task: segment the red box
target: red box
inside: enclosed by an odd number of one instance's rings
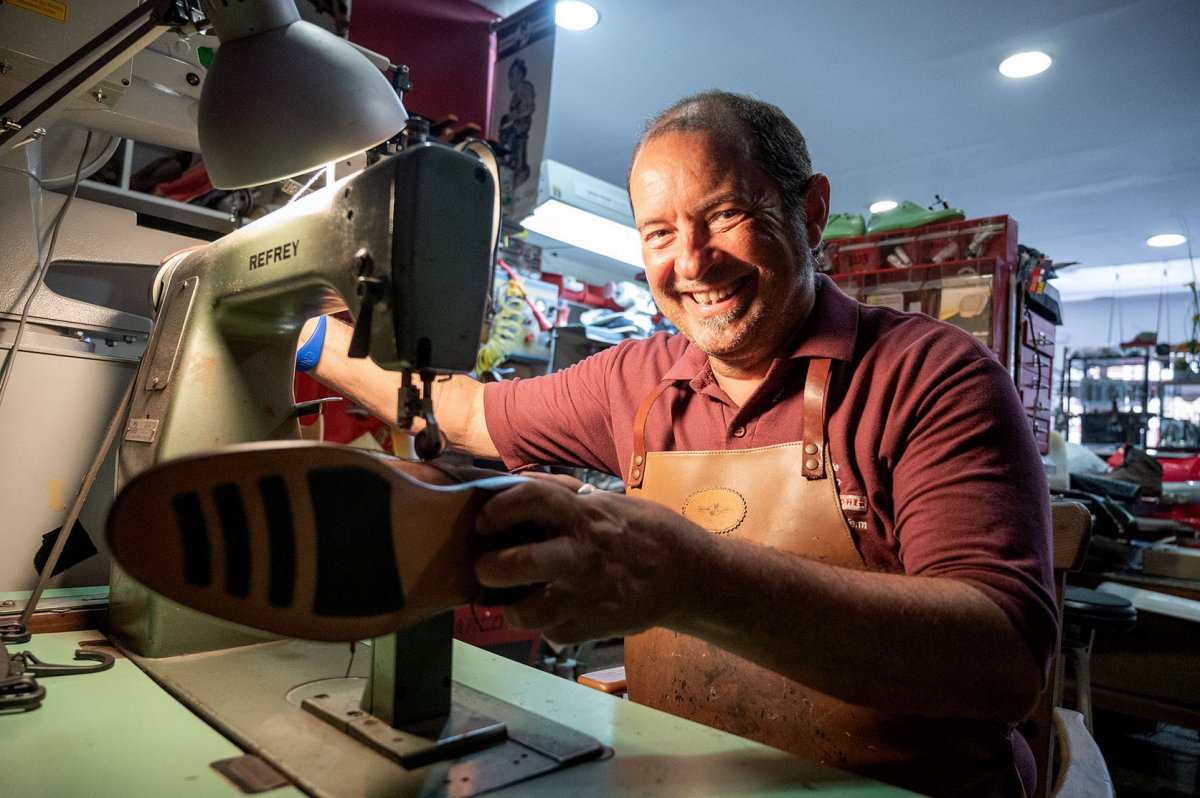
[[[1018,263],[1017,234],[1017,225],[1009,216],[997,216],[928,226],[914,229],[918,239],[918,255],[922,263],[943,263],[964,260],[992,258],[1011,264]]]
[[[854,273],[874,271],[881,269],[878,244],[873,237],[857,237],[842,240],[838,252],[838,270],[834,273]]]

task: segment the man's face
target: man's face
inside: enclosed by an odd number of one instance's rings
[[[630,174],[630,194],[646,267],[648,284],[660,311],[694,344],[718,364],[742,373],[761,375],[811,309],[814,271],[806,234],[795,226],[784,206],[775,182],[755,165],[744,142],[719,140],[703,132],[670,132],[648,141],[637,155]]]

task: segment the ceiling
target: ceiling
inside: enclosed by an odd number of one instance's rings
[[[1119,273],[1129,286],[1137,271],[1153,272],[1148,291],[1161,291],[1164,261],[1174,261],[1170,288],[1183,291],[1189,270],[1187,246],[1155,250],[1144,243],[1149,234],[1200,230],[1200,1],[1176,0],[1010,0],[1004,3],[955,0],[856,0],[836,3],[814,0],[591,0],[601,14],[600,24],[588,32],[558,32],[545,156],[622,186],[632,146],[646,118],[688,93],[715,87],[754,95],[781,106],[807,136],[815,168],[830,176],[833,212],[862,212],[877,198],[932,204],[937,194],[972,217],[1008,214],[1019,223],[1020,240],[1059,262],[1080,261],[1062,274],[1087,279],[1086,268],[1121,266],[1092,273],[1094,278]],[[995,68],[1005,56],[1033,48],[1051,54],[1055,64],[1044,74],[1017,82],[1001,76]],[[524,0],[479,0],[502,17],[529,4]]]

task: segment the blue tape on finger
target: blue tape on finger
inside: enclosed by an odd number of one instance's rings
[[[326,330],[326,317],[322,316],[318,319],[315,329],[312,334],[296,352],[296,372],[305,372],[316,366],[321,356]]]

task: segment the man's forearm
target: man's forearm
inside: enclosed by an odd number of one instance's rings
[[[350,358],[346,356],[352,332],[351,326],[329,317],[320,360],[309,373],[321,382],[355,401],[375,416],[393,426],[398,424],[398,391],[402,384],[400,372],[387,371],[368,358]],[[439,426],[453,448],[482,457],[498,458],[498,453],[487,432],[483,406],[483,385],[464,375],[457,375],[449,378],[438,378],[434,383],[434,410]],[[300,338],[307,337],[312,325],[310,321]],[[414,431],[419,430],[424,423],[418,419],[414,425]]]
[[[1014,722],[1026,715],[1040,691],[1043,673],[1027,643],[998,606],[973,586],[950,579],[901,575],[844,569],[732,540],[721,540],[700,557],[714,558],[711,566],[702,565],[691,605],[671,626],[677,630],[698,637],[843,700],[885,710],[936,716],[974,716]]]
[[[476,561],[476,575],[486,587],[548,586],[505,608],[505,619],[516,628],[540,628],[552,639],[567,643],[596,639],[663,626],[697,637],[832,696],[876,709],[929,716],[976,717],[1016,722],[1024,716],[1040,690],[1043,675],[1031,649],[997,604],[969,584],[946,579],[844,569],[752,543],[711,534],[666,507],[641,499],[598,492],[583,496],[548,485],[529,483],[501,492],[485,504],[477,523],[482,534],[494,534],[527,523],[552,531],[548,541],[487,552]]]

